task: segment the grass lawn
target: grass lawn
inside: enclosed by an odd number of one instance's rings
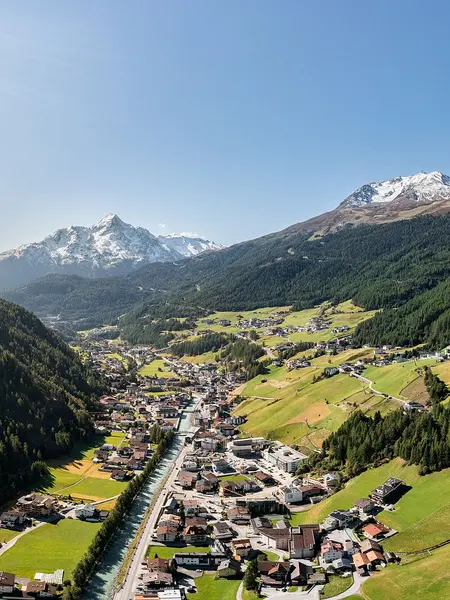
[[[450,598],[450,575],[448,567],[450,563],[450,546],[446,546],[431,553],[416,557],[406,564],[398,566],[389,566],[363,584],[362,590],[364,597],[370,600],[442,600]]]
[[[33,579],[36,572],[52,573],[57,569],[64,569],[64,578],[70,578],[73,570],[98,530],[101,524],[83,522],[69,519],[63,519],[57,525],[47,524],[38,528],[19,539],[13,547],[0,557],[0,571],[13,572],[18,577],[27,577]]]
[[[288,588],[288,592],[291,593],[293,593],[297,591],[298,591],[298,586],[291,586]]]
[[[147,550],[146,555],[147,558],[154,558],[156,553],[159,558],[166,559],[172,558],[175,553],[198,552],[203,552],[207,553],[211,551],[211,549],[209,546],[205,547],[197,546],[172,547],[164,546],[152,546],[150,545]]]
[[[406,465],[402,459],[396,459],[375,469],[370,469],[348,482],[345,488],[316,505],[307,511],[294,514],[290,522],[294,525],[310,522],[320,523],[333,510],[350,508],[360,497],[366,497],[371,490],[391,476],[401,479],[412,488],[396,503],[394,511],[383,511],[377,518],[400,533],[383,542],[383,549],[393,551],[412,551],[428,547],[446,540],[449,536],[448,524],[450,517],[450,469],[423,476],[419,476],[417,466]]]
[[[0,543],[8,542],[14,538],[21,533],[20,531],[16,531],[2,528],[1,530],[0,528]]]
[[[214,579],[214,575],[207,574],[203,574],[202,577],[195,579],[195,584],[197,588],[197,593],[193,594],[187,594],[187,600],[235,600],[236,598],[237,591],[241,582],[240,580]],[[247,596],[248,600],[250,600],[251,596]]]
[[[176,373],[172,372],[163,359],[153,360],[150,364],[144,366],[138,371],[141,376],[155,377],[162,378],[177,378]]]
[[[383,393],[400,397],[403,390],[419,375],[418,370],[426,366],[430,366],[438,364],[436,360],[425,360],[411,361],[403,363],[397,363],[382,367],[369,366],[364,372],[363,375],[374,382],[374,389]]]
[[[237,482],[244,481],[248,481],[248,477],[242,474],[235,474],[233,475],[221,476],[218,481],[230,481]]]
[[[217,362],[215,360],[217,353],[211,351],[195,356],[185,356],[181,357],[181,361],[193,364],[213,363]]]
[[[256,600],[260,598],[255,591],[251,590],[247,590],[243,589],[242,592],[242,596],[243,600]]]
[[[262,554],[258,555],[258,560],[262,560],[273,561],[278,562],[280,559],[279,555],[271,551],[267,550],[261,550]]]
[[[346,578],[338,576],[329,576],[329,581],[325,585],[320,596],[321,600],[322,599],[330,598],[347,590],[353,583],[353,577],[346,577]]]

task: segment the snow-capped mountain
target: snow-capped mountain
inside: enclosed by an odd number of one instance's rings
[[[0,253],[0,290],[25,284],[39,277],[52,273],[74,274],[87,277],[96,277],[123,274],[149,263],[173,261],[198,254],[203,251],[220,249],[220,246],[202,238],[183,235],[161,236],[157,237],[142,227],[135,227],[124,222],[116,214],[109,214],[92,227],[74,226],[58,230],[40,242],[27,244],[6,252]]]
[[[347,197],[340,206],[343,208],[347,207],[356,208],[366,206],[370,204],[377,204],[407,202],[414,202],[416,205],[433,202],[440,200],[450,200],[450,177],[439,172],[433,172],[431,173],[421,173],[411,176],[399,177],[389,180],[379,182],[375,182],[364,185]]]
[[[216,251],[224,248],[224,246],[215,243],[209,240],[203,238],[194,233],[183,233],[179,234],[159,235],[158,239],[163,246],[186,257],[194,256],[207,251]]]
[[[367,224],[381,224],[403,219],[407,219],[424,214],[432,214],[437,215],[450,212],[450,177],[440,172],[435,171],[430,173],[420,173],[409,176],[404,176],[382,181],[365,184],[351,194],[333,210],[287,228],[288,232],[296,232],[300,234],[310,234],[315,237],[329,234],[345,227]]]

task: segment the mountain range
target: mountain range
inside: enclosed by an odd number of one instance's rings
[[[218,252],[204,252],[189,258],[153,263],[116,277],[90,279],[64,274],[50,275],[4,294],[6,298],[29,308],[42,317],[69,323],[79,329],[118,322],[123,336],[136,341],[152,343],[154,336],[165,329],[164,318],[176,316],[195,316],[210,310],[247,310],[259,307],[292,305],[297,309],[312,307],[326,300],[340,301],[350,299],[366,309],[384,309],[357,332],[359,342],[413,344],[428,340],[437,345],[450,339],[450,295],[446,292],[450,279],[450,214],[450,185],[448,176],[435,172],[367,184],[349,196],[333,211],[273,234],[231,246]]]
[[[92,227],[74,226],[58,230],[40,242],[23,245],[15,249],[0,253],[0,289],[6,289],[25,284],[37,278],[53,273],[61,273],[92,277],[98,277],[123,274],[150,263],[172,261],[196,255],[202,252],[221,249],[222,246],[193,234],[176,234],[155,236],[143,227],[135,227],[124,222],[116,214],[109,214]]]

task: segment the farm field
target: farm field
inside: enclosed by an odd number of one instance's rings
[[[175,553],[200,552],[204,552],[206,553],[211,551],[211,548],[208,546],[204,547],[198,546],[185,546],[179,547],[157,546],[152,546],[150,545],[147,550],[146,555],[147,558],[154,558],[156,553],[159,557],[157,558],[168,559],[172,558]]]
[[[204,574],[200,577],[195,579],[195,584],[197,588],[197,593],[193,594],[187,594],[187,599],[190,600],[200,599],[211,600],[235,600],[236,598],[237,591],[241,582],[240,580],[214,579],[214,575]]]
[[[138,371],[141,376],[155,377],[164,378],[177,378],[178,376],[173,372],[170,369],[165,361],[161,359],[153,360],[150,364],[144,366]]]
[[[371,349],[347,350],[336,356],[325,355],[312,360],[310,367],[289,371],[285,367],[271,367],[268,374],[258,376],[237,391],[244,399],[235,409],[234,414],[247,416],[247,422],[241,426],[241,430],[247,435],[260,435],[270,439],[299,444],[305,448],[313,449],[319,447],[324,439],[344,422],[352,411],[358,408],[371,415],[378,410],[383,414],[397,407],[397,403],[371,393],[366,383],[342,373],[313,383],[314,379],[321,375],[324,368],[341,364],[342,362],[355,361],[371,354]]]
[[[291,521],[294,525],[311,522],[320,523],[333,510],[350,508],[359,498],[366,497],[370,491],[390,477],[396,477],[402,480],[412,488],[396,503],[394,512],[384,511],[377,516],[379,520],[400,533],[383,542],[383,549],[393,551],[413,551],[425,548],[444,541],[449,537],[448,520],[450,516],[450,469],[424,476],[419,475],[417,467],[408,465],[401,459],[397,458],[375,469],[370,469],[350,481],[342,490],[305,512],[295,513]]]
[[[64,519],[54,525],[46,524],[38,528],[19,539],[13,547],[0,557],[0,571],[13,572],[18,577],[25,577],[33,579],[36,572],[52,573],[57,569],[64,569],[64,578],[70,579],[73,570],[86,550],[101,524],[83,522],[76,520]]]
[[[75,446],[70,454],[48,462],[50,472],[48,481],[39,487],[39,491],[52,494],[71,495],[73,498],[96,501],[110,498],[119,494],[126,487],[127,483],[111,480],[109,473],[99,471],[100,465],[93,463],[94,451],[105,443],[112,444],[116,446],[126,443],[125,433],[113,431],[110,436],[100,437],[89,444],[80,443]]]
[[[398,566],[389,566],[363,584],[362,590],[364,597],[370,600],[440,600],[450,598],[450,574],[447,567],[450,563],[450,544],[433,552],[416,557],[406,564]]]

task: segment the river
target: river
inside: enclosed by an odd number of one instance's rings
[[[190,417],[194,407],[191,407],[184,411],[179,423],[179,432],[166,456],[160,463],[148,482],[138,495],[128,516],[108,547],[96,572],[92,578],[84,595],[84,600],[109,600],[113,595],[113,584],[118,572],[125,557],[129,545],[135,536],[155,491],[169,470],[184,445],[184,433],[190,428]]]

